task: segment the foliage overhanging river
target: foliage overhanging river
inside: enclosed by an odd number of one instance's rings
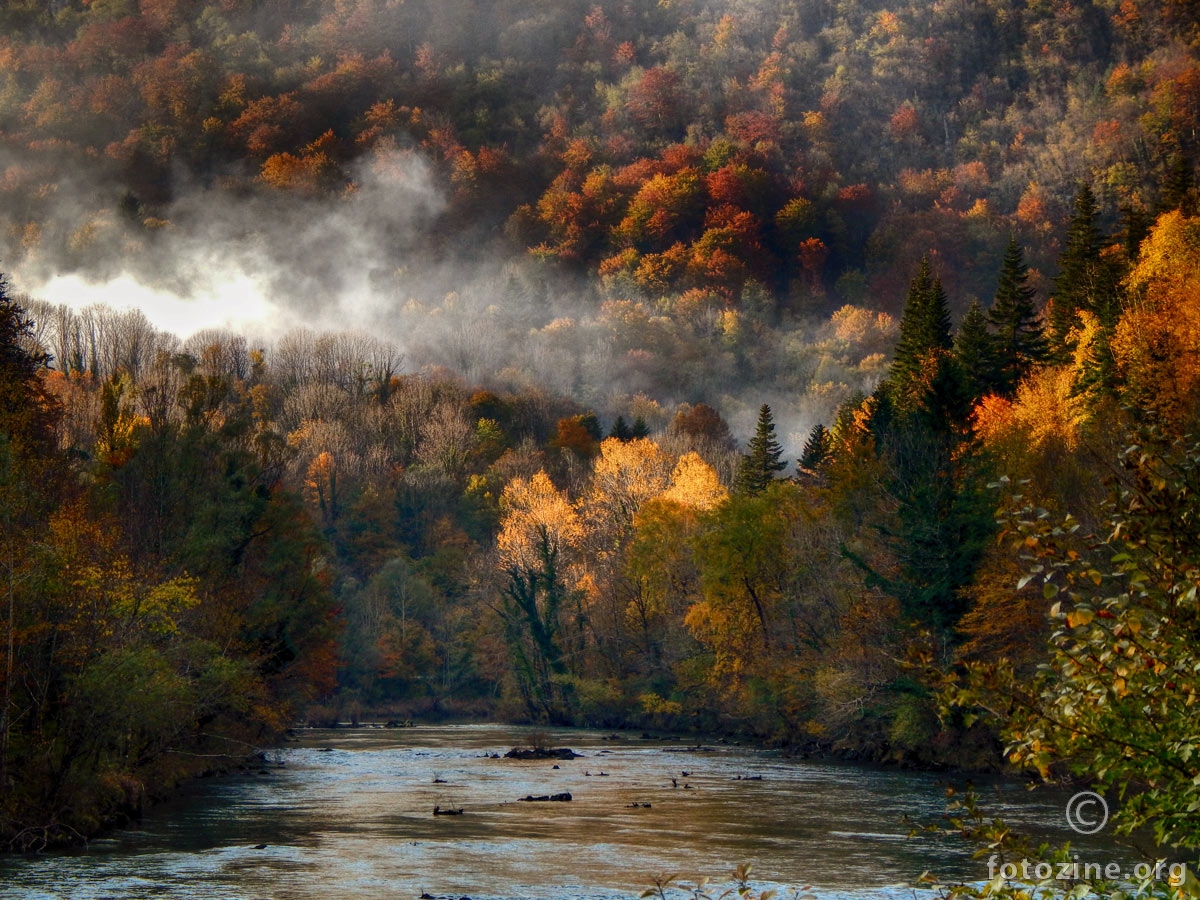
[[[904,815],[918,822],[938,822],[945,809],[946,776],[784,758],[780,754],[721,744],[689,747],[686,741],[642,739],[582,731],[552,731],[553,746],[570,746],[584,756],[571,761],[521,761],[489,758],[529,739],[529,730],[491,725],[311,731],[276,754],[262,773],[206,780],[182,799],[153,808],[139,825],[70,853],[0,860],[0,896],[25,900],[171,898],[262,900],[356,900],[434,896],[563,900],[636,896],[659,875],[678,874],[685,880],[726,879],[736,864],[751,863],[754,883],[804,887],[819,897],[913,895],[907,887],[926,870],[971,881],[987,878],[986,861],[970,859],[971,848],[956,838],[909,837]],[[1066,794],[1027,790],[1017,781],[1002,781],[979,790],[989,810],[1048,840],[1087,849],[1062,819]],[[571,792],[571,803],[520,803],[519,797]],[[434,806],[465,810],[461,816],[433,816]]]

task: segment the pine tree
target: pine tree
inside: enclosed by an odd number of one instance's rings
[[[644,418],[640,415],[635,417],[631,430],[631,438],[636,439],[648,438],[650,435],[650,430]]]
[[[953,345],[947,297],[939,279],[933,276],[927,259],[923,259],[917,274],[910,286],[900,326],[900,336],[888,380],[884,387],[895,410],[902,415],[915,414],[924,417],[929,426],[939,430],[954,430],[967,413],[961,373],[950,351]]]
[[[592,439],[598,442],[603,438],[603,431],[598,418],[594,412],[589,411],[575,418],[586,432],[590,435]]]
[[[955,342],[955,355],[964,379],[964,385],[968,398],[973,402],[993,391],[996,385],[998,376],[998,364],[995,341],[988,328],[988,318],[976,300],[969,309],[961,324]]]
[[[1102,236],[1096,224],[1098,212],[1093,192],[1085,182],[1078,187],[1074,203],[1074,213],[1069,221],[1064,250],[1059,262],[1059,272],[1054,281],[1055,301],[1061,308],[1057,316],[1069,314],[1073,317],[1077,309],[1088,309],[1090,302],[1091,277],[1100,252]],[[1056,325],[1055,336],[1061,332]]]
[[[994,331],[994,343],[997,368],[995,385],[997,392],[1004,396],[1013,396],[1020,380],[1047,357],[1047,346],[1042,324],[1034,303],[1035,291],[1027,285],[1029,270],[1024,262],[1022,250],[1014,237],[1010,239],[1004,255],[995,296],[988,312],[988,320]]]
[[[783,460],[783,450],[775,436],[775,429],[770,407],[764,403],[760,409],[755,435],[750,441],[747,452],[742,458],[736,480],[737,491],[746,494],[758,494],[765,490],[777,473],[786,468],[786,464]]]
[[[1163,175],[1160,191],[1160,213],[1177,209],[1189,216],[1196,215],[1198,203],[1197,187],[1193,164],[1186,154],[1180,152],[1173,155]]]
[[[1117,303],[1116,278],[1101,256],[1104,238],[1096,223],[1098,211],[1094,195],[1087,183],[1081,183],[1075,197],[1075,211],[1069,223],[1065,248],[1059,260],[1059,273],[1055,278],[1049,325],[1051,352],[1062,360],[1070,351],[1069,333],[1077,323],[1078,311],[1083,310],[1094,312],[1105,325],[1113,325],[1119,312]]]
[[[954,435],[935,432],[911,417],[894,425],[881,441],[881,449],[889,464],[884,486],[895,510],[895,518],[880,530],[897,566],[891,570],[870,570],[873,582],[899,601],[904,617],[950,634],[967,605],[961,589],[970,584],[995,526],[993,503],[986,488],[987,472],[982,459]]]
[[[1120,207],[1122,227],[1121,235],[1126,261],[1131,265],[1135,263],[1139,257],[1141,243],[1148,235],[1153,218],[1143,209],[1130,203]]]
[[[923,258],[916,276],[910,284],[900,325],[900,333],[890,377],[893,382],[902,384],[916,377],[920,372],[923,358],[932,351],[949,349],[952,345],[950,317],[946,295],[939,279],[933,276],[928,259]]]
[[[634,437],[633,432],[625,421],[622,415],[618,415],[609,433],[609,438],[616,438],[622,441],[627,441]]]
[[[951,635],[964,606],[960,588],[970,583],[992,525],[988,497],[981,489],[966,425],[974,380],[984,380],[992,348],[986,315],[976,304],[966,318],[952,353],[947,299],[939,281],[931,275],[928,262],[924,260],[910,287],[900,328],[901,337],[888,381],[878,392],[869,426],[885,468],[881,483],[888,496],[893,518],[878,527],[894,566],[884,570],[851,552],[847,555],[867,572],[869,581],[899,600],[904,617]]]
[[[797,463],[798,472],[814,477],[819,473],[820,469],[831,453],[832,447],[832,438],[829,432],[822,423],[818,423],[812,429],[803,447]]]

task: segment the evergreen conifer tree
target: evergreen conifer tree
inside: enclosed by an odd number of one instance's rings
[[[939,279],[933,276],[928,258],[923,258],[917,274],[911,282],[900,324],[900,333],[891,370],[891,380],[901,384],[915,378],[920,371],[923,358],[932,351],[949,349],[952,345],[950,318],[947,299]]]
[[[881,482],[893,505],[894,518],[879,527],[895,566],[887,571],[852,553],[847,555],[867,572],[870,581],[899,600],[902,613],[911,620],[951,635],[965,604],[960,590],[971,580],[992,525],[986,492],[982,491],[965,421],[970,410],[971,380],[986,380],[992,348],[986,315],[976,304],[965,319],[957,343],[951,340],[947,297],[925,259],[910,286],[900,327],[900,340],[888,382],[879,389],[869,426],[886,469]]]
[[[955,342],[955,355],[962,373],[967,396],[972,402],[993,391],[997,383],[998,365],[993,337],[988,328],[988,318],[976,300],[969,309],[960,326]]]
[[[1145,210],[1130,203],[1121,207],[1122,237],[1126,260],[1131,266],[1139,257],[1141,243],[1148,235],[1153,219]]]
[[[950,351],[953,345],[947,297],[939,279],[933,276],[927,259],[923,259],[917,274],[910,286],[900,325],[900,335],[894,359],[885,388],[897,413],[922,415],[930,427],[940,430],[954,430],[965,414],[962,375]]]
[[[618,415],[609,433],[609,438],[616,438],[622,441],[627,441],[634,437],[632,430],[621,415]]]
[[[783,450],[775,436],[775,429],[770,407],[764,403],[760,409],[755,435],[749,443],[748,452],[742,457],[735,485],[740,493],[757,494],[765,490],[777,473],[787,467],[783,459]]]
[[[1090,310],[1107,326],[1114,324],[1119,311],[1117,303],[1116,278],[1101,256],[1103,236],[1097,225],[1098,210],[1093,192],[1086,183],[1081,183],[1075,197],[1075,210],[1069,223],[1065,248],[1059,260],[1059,272],[1054,281],[1054,292],[1049,320],[1051,353],[1062,360],[1070,351],[1069,333],[1076,323],[1079,310]]]
[[[1177,209],[1189,216],[1196,215],[1198,203],[1198,194],[1193,164],[1186,154],[1180,152],[1173,155],[1164,174],[1160,190],[1160,213]]]
[[[830,454],[832,447],[832,438],[829,432],[822,423],[818,423],[812,429],[802,449],[797,465],[798,471],[804,474],[816,475]]]
[[[1013,396],[1019,382],[1032,368],[1047,358],[1047,347],[1043,327],[1034,303],[1035,291],[1027,285],[1028,268],[1024,262],[1021,248],[1014,237],[1010,239],[1004,255],[995,296],[988,312],[988,320],[994,331],[994,344],[997,369],[995,387],[1002,396]]]

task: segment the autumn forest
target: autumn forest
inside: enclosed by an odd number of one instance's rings
[[[189,777],[236,766],[298,724],[458,718],[728,734],[801,751],[910,766],[1076,773],[1130,793],[1123,820],[1175,845],[1199,846],[1200,741],[1187,725],[1200,688],[1200,440],[1200,9],[1194,0],[555,0],[335,0],[8,0],[0,4],[0,776],[0,843],[19,851],[75,841],[126,819]],[[254,276],[281,316],[256,332],[214,327],[172,335],[138,309],[50,302],[39,290],[57,275],[103,284],[124,277],[182,296],[230,272]]]

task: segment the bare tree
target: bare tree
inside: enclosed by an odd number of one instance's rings
[[[471,453],[476,445],[475,429],[462,405],[443,400],[434,407],[420,429],[421,442],[418,451],[418,459],[423,463],[439,470],[452,480],[460,478],[465,470]]]
[[[12,297],[25,311],[32,323],[32,330],[27,334],[22,336],[22,349],[29,351],[42,351],[52,353],[51,341],[53,334],[53,321],[56,305],[43,300],[39,300],[24,294],[17,294]]]
[[[251,367],[251,356],[246,338],[227,329],[205,329],[195,333],[184,342],[182,349],[196,359],[200,373],[207,375],[227,376],[238,381],[244,380],[249,376]]]
[[[271,363],[277,382],[286,389],[313,384],[334,386],[356,400],[369,395],[385,400],[392,380],[399,372],[404,357],[394,345],[364,332],[350,331],[322,334],[303,328],[290,331],[278,340],[271,356]]]

